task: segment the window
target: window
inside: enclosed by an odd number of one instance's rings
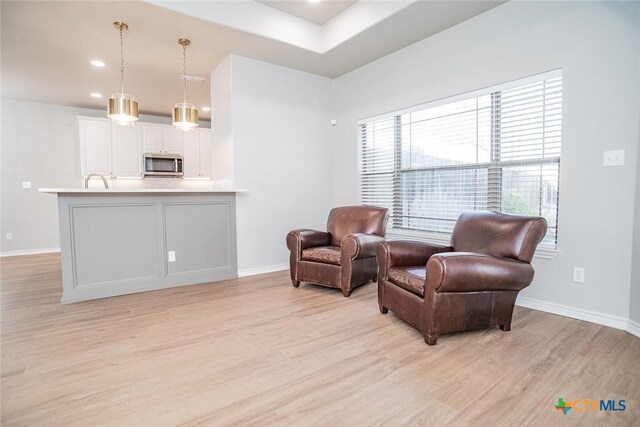
[[[562,77],[559,70],[475,92],[364,120],[358,122],[360,151],[360,189],[362,204],[389,207],[391,231],[403,229],[439,233],[451,233],[458,217],[464,211],[487,210],[520,215],[538,215],[547,219],[549,229],[541,247],[556,248],[561,141]]]

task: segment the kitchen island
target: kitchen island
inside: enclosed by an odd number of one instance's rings
[[[40,188],[40,192],[58,195],[58,203],[63,284],[62,303],[68,303],[199,283],[228,279],[237,277],[235,210],[235,194],[246,190],[228,188],[218,189],[112,189]]]

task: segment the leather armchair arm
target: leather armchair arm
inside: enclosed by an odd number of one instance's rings
[[[434,245],[425,242],[409,241],[387,241],[378,245],[377,250],[377,259],[379,267],[379,279],[387,280],[387,271],[394,266],[410,266],[425,265],[431,256],[439,253],[452,251],[453,247],[447,246]]]
[[[482,254],[463,252],[453,252],[431,256],[427,264],[427,281],[426,288],[427,292],[462,292],[507,290],[518,291],[528,286],[532,281],[534,274],[534,269],[529,263],[505,258],[499,258]]]
[[[444,252],[449,252],[454,249],[449,246],[434,245],[426,242],[408,241],[387,241],[379,248],[378,253],[379,258],[385,257],[389,268],[396,266],[410,266],[425,265],[432,255],[439,253]]]
[[[353,260],[363,258],[373,257],[376,256],[376,249],[378,244],[385,241],[385,238],[374,234],[358,233],[352,233],[346,235],[341,242],[342,257]]]
[[[326,246],[330,244],[331,236],[328,232],[324,232],[310,229],[297,229],[292,231],[287,234],[286,242],[288,249],[292,252],[296,252],[300,253],[305,249],[320,246]]]

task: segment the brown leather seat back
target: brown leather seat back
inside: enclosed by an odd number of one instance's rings
[[[369,206],[346,206],[334,208],[330,211],[327,226],[327,230],[331,235],[331,245],[339,246],[343,237],[348,234],[353,233],[360,233],[375,234],[384,237],[388,215],[388,209],[379,207]]]
[[[528,217],[481,211],[461,214],[454,228],[451,239],[451,245],[456,252],[471,252],[480,253],[497,257],[510,258],[530,263],[535,252],[537,246],[545,235],[547,230],[547,223],[545,219],[540,217]]]

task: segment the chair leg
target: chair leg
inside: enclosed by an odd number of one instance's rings
[[[439,334],[424,334],[425,341],[427,345],[431,346],[435,345],[437,340],[439,336]]]
[[[379,304],[379,309],[382,314],[386,314],[388,313],[388,309],[385,307]]]
[[[510,323],[508,324],[501,325],[499,326],[501,330],[506,332],[509,331],[510,331]]]
[[[298,288],[300,284],[300,281],[299,281],[292,279],[291,281],[294,288]]]

